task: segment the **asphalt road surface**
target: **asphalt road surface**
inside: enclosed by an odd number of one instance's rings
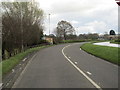
[[[118,66],[101,59],[91,55],[87,53],[80,49],[80,45],[84,44],[82,43],[77,43],[73,44],[68,44],[58,45],[47,48],[41,50],[33,56],[29,62],[26,67],[18,78],[13,86],[13,88],[97,88],[100,90],[102,89],[100,88],[118,88]]]

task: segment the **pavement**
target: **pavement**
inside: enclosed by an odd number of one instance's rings
[[[31,59],[16,81],[13,86],[13,88],[96,88],[100,90],[101,90],[104,88],[118,88],[118,66],[114,64],[108,62],[104,60],[91,55],[80,49],[80,46],[84,43],[77,43],[73,44],[66,44],[58,45],[43,49],[36,53]]]

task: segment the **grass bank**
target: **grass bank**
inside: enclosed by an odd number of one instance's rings
[[[119,64],[120,66],[120,56],[118,54],[118,50],[119,52],[120,48],[114,47],[102,46],[98,45],[94,45],[91,43],[85,43],[87,44],[83,44],[81,47],[83,50],[91,54],[101,58],[110,62],[114,63],[115,64]]]
[[[2,65],[2,74],[3,76],[12,70],[12,68],[14,68],[23,58],[24,60],[24,57],[35,51],[39,50],[46,47],[51,46],[49,45],[45,46],[42,46],[31,48],[27,50],[12,57],[1,62],[2,64],[0,64],[1,65]],[[0,67],[0,69],[1,69],[1,68]]]

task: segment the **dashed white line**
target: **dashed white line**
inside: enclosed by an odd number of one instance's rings
[[[79,63],[75,62],[76,65]]]
[[[0,83],[0,90],[2,87],[3,83]]]
[[[14,71],[16,70],[12,69],[12,73],[14,73]]]
[[[22,61],[24,62],[27,58],[24,58]]]
[[[71,57],[68,58],[71,59]]]
[[[81,48],[80,49],[81,51]]]
[[[23,73],[27,70],[27,66],[30,64],[33,59],[37,54],[37,52],[29,61],[27,65],[25,66],[24,70],[23,70],[18,78],[12,87],[12,88],[16,88],[16,86],[22,77]],[[21,67],[20,69],[22,69]],[[27,58],[26,57],[26,59],[27,59]]]
[[[64,49],[72,45],[68,45],[66,46],[62,49],[62,53],[64,56],[71,64],[72,65],[84,76],[87,80],[91,82],[91,84],[93,84],[97,89],[102,90],[102,88],[98,85],[96,84],[98,83],[96,83],[89,77],[79,68],[67,57],[64,53]]]
[[[87,74],[91,75],[93,74],[87,71]]]

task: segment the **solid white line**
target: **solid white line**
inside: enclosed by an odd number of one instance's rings
[[[20,75],[17,79],[12,87],[12,88],[16,88],[16,86],[19,82],[22,77],[22,76],[27,69],[28,66],[37,54],[37,52],[28,62],[24,69],[23,70]],[[21,69],[23,68],[18,68]],[[27,59],[27,58],[26,57],[26,59]]]
[[[67,60],[80,72],[84,77],[94,85],[97,89],[102,90],[102,88],[98,85],[90,78],[79,68],[67,57],[64,53],[64,49],[72,45],[68,45],[66,46],[62,49],[62,53]]]

